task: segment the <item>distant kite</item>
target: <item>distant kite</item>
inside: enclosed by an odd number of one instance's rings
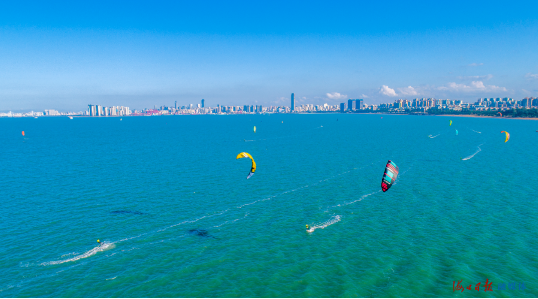
[[[25,136],[25,132],[23,130],[22,132],[22,136]]]

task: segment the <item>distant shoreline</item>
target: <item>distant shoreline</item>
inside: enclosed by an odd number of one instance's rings
[[[506,119],[514,119],[533,120],[538,120],[538,118],[534,118],[518,117],[504,117],[490,116],[472,115],[455,115],[447,114],[444,114],[440,115],[433,115],[436,116],[441,116],[458,117],[462,117],[481,118],[487,118]]]

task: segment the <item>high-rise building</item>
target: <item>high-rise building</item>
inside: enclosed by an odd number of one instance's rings
[[[355,109],[358,110],[362,110],[363,105],[364,103],[363,104],[363,99],[356,99],[355,102]]]
[[[205,101],[203,98],[201,101],[201,107],[204,108],[205,108]]]
[[[341,113],[345,112],[345,103],[340,103],[340,112],[343,112]]]
[[[349,99],[348,102],[348,106],[347,104],[348,111],[353,111],[355,107],[354,108],[355,100]]]
[[[294,93],[292,93],[291,96],[291,111],[294,111],[295,110],[295,106]]]
[[[173,108],[177,109],[177,101],[175,101],[175,107]]]
[[[89,107],[89,116],[96,116],[96,109],[95,105],[88,105]]]

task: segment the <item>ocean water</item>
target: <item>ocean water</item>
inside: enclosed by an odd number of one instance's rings
[[[538,179],[537,175],[538,121],[509,119],[387,115],[318,114],[299,115],[178,116],[69,119],[65,117],[0,119],[0,192],[1,196],[0,297],[538,297]],[[384,167],[389,158],[400,167],[397,182],[384,194],[380,187]],[[246,179],[251,163],[246,159],[234,159],[242,151],[250,153],[258,163],[254,177]],[[466,287],[472,284],[472,290],[453,292],[453,281]],[[511,139],[505,144],[503,130],[510,133]],[[491,285],[491,292],[484,291],[486,279]],[[480,292],[474,289],[480,283]]]

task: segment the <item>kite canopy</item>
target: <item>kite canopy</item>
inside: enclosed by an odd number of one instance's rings
[[[501,115],[499,116],[502,117],[502,113],[500,112],[496,112]]]
[[[256,131],[256,126],[254,126],[254,130],[253,128],[254,134]]]
[[[505,133],[506,135],[505,144],[510,138],[510,134],[509,133],[505,131],[501,131],[501,133]]]
[[[393,184],[396,180],[397,176],[399,172],[399,168],[390,159],[387,163],[382,180],[381,187],[383,192],[386,192]]]
[[[450,120],[449,126],[453,125],[452,124],[452,120]]]
[[[252,156],[249,154],[245,152],[241,152],[241,153],[237,155],[236,159],[245,158],[250,158],[252,162],[251,170],[250,171],[247,177],[248,180],[254,173],[256,169],[256,164]]]
[[[25,132],[23,130],[22,132],[22,136],[25,136]]]

